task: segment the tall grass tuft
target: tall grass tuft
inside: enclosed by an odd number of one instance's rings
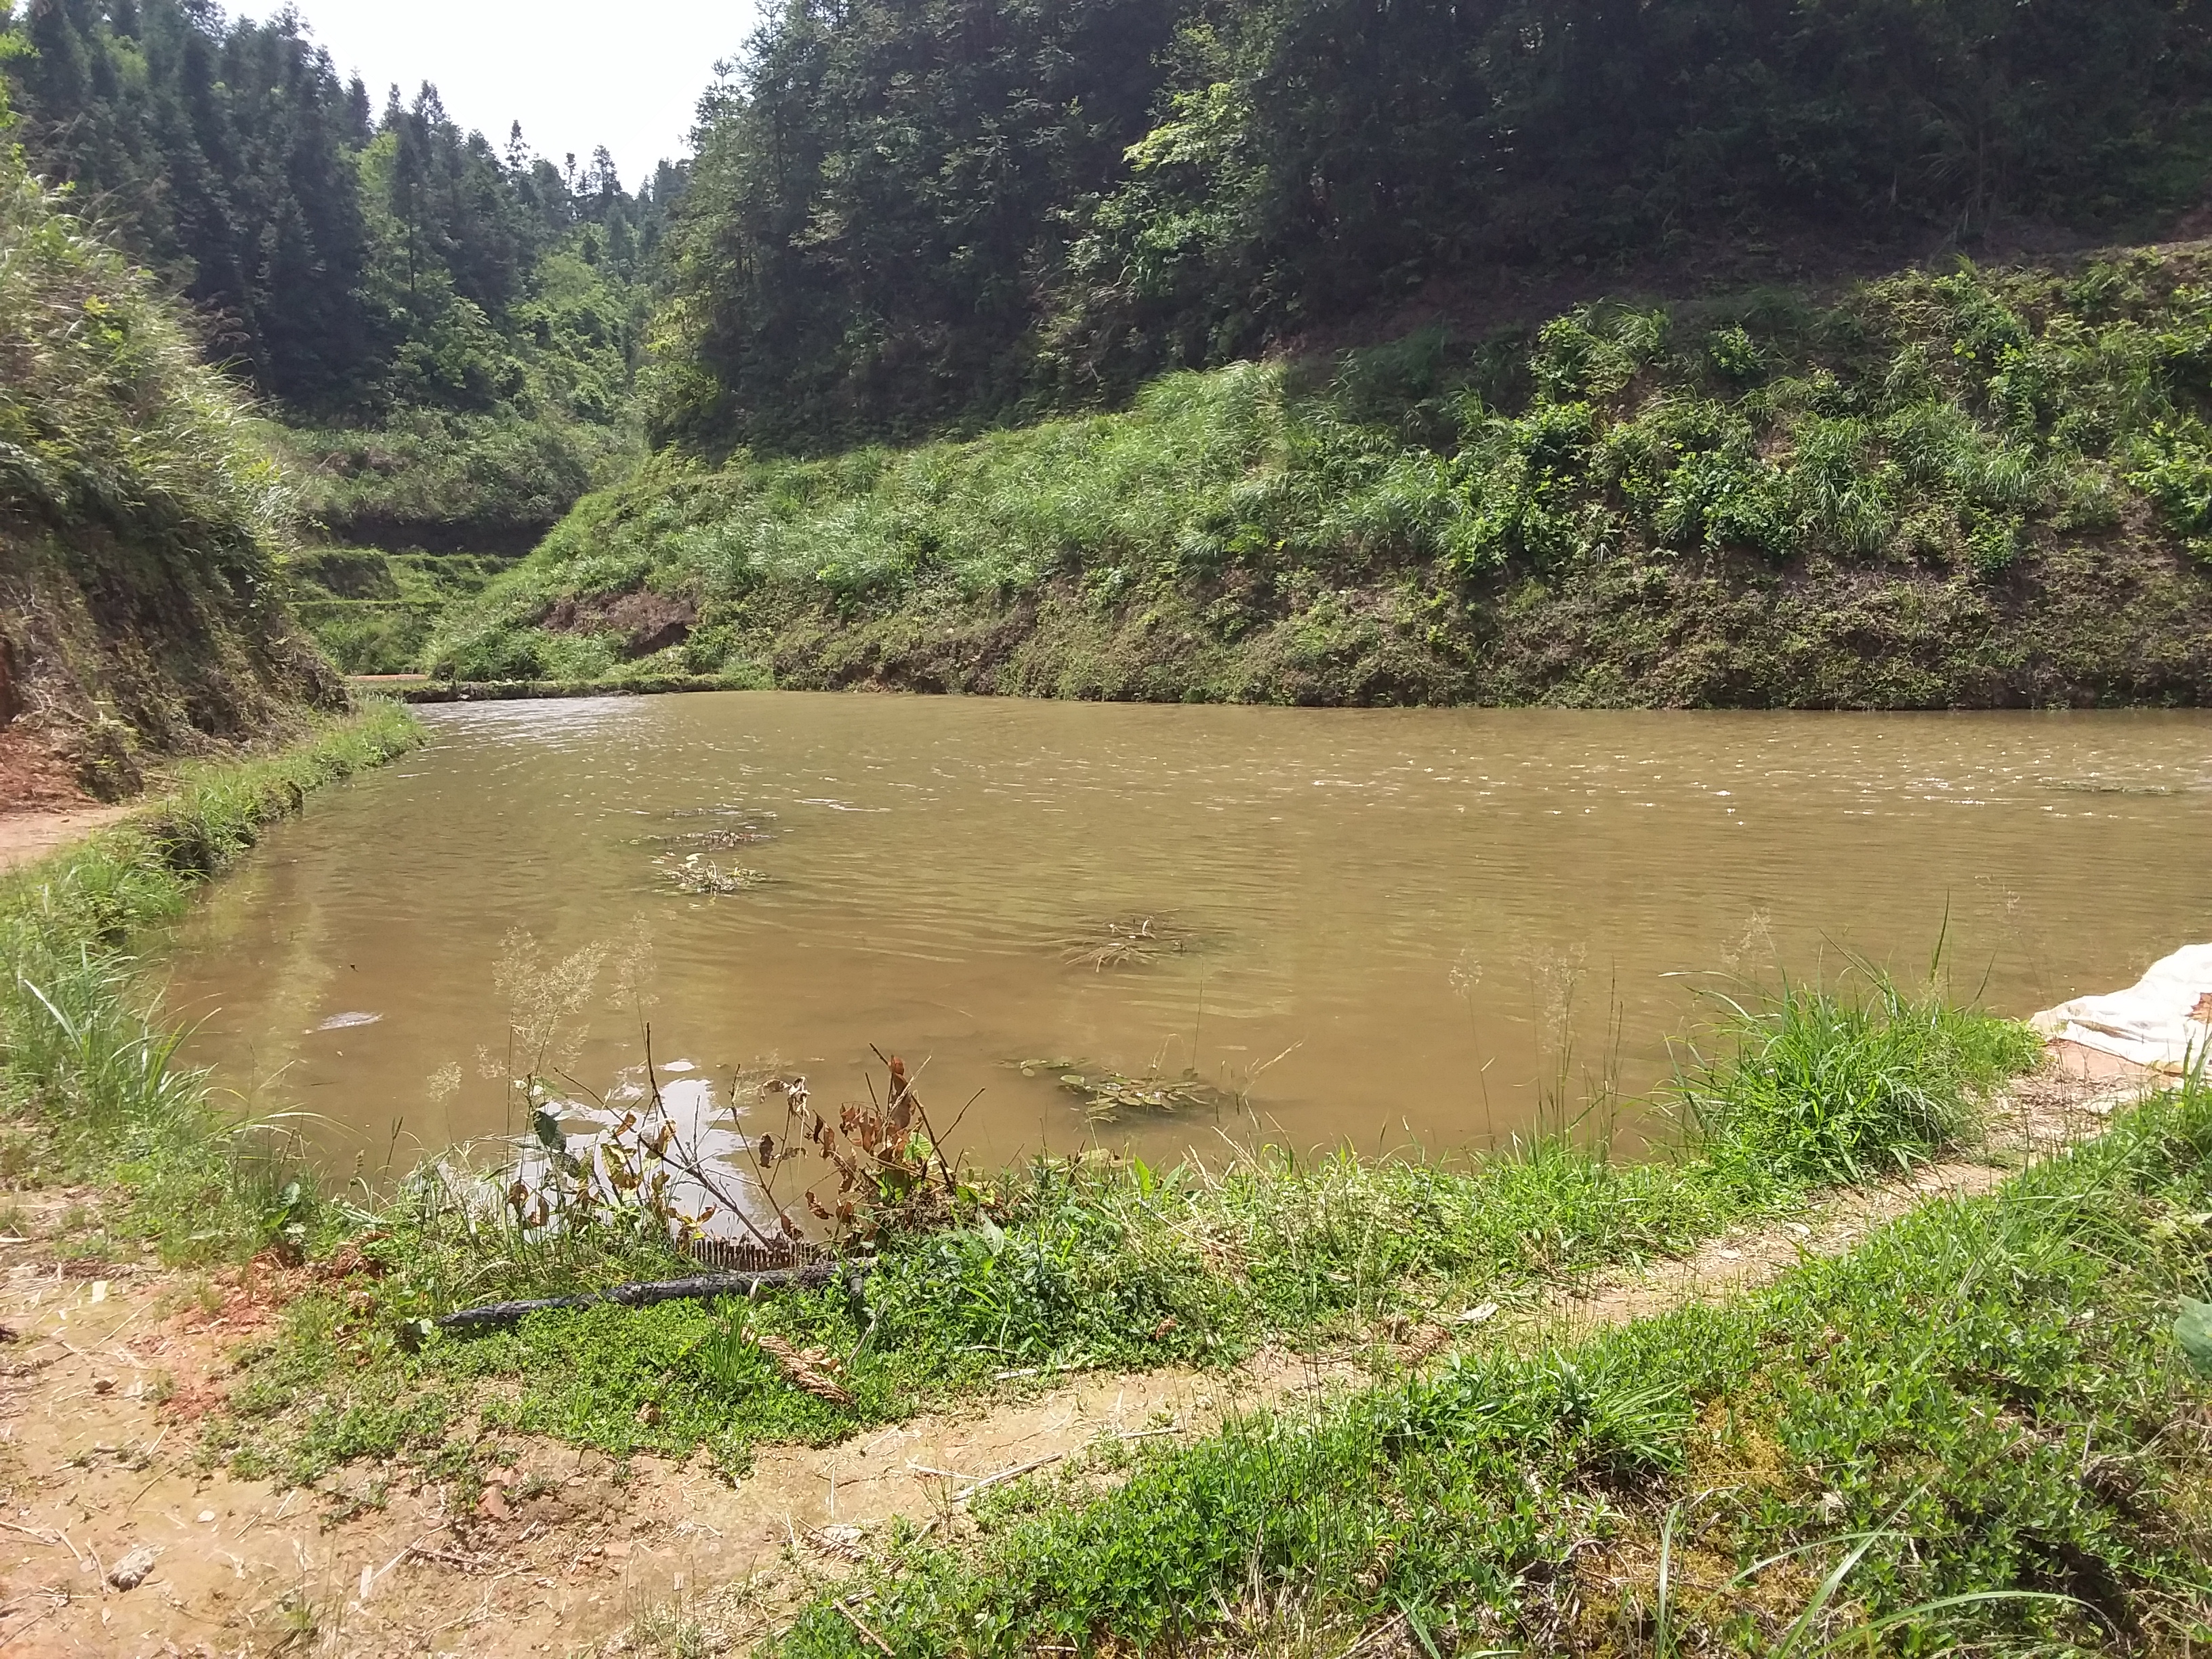
[[[1719,1032],[1730,1045],[1725,1058],[1709,1060],[1693,1050],[1673,1091],[1703,1159],[1745,1183],[1826,1184],[1860,1181],[1926,1159],[1969,1135],[1988,1090],[2033,1063],[2038,1041],[2025,1027],[1947,1005],[1934,994],[1911,995],[1885,974],[1865,974],[1856,988],[1840,991],[1787,982],[1773,998],[1752,1005],[1726,998]]]

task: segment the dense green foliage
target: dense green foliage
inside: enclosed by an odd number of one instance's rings
[[[1142,1650],[1161,1644],[1319,1647],[1402,1627],[1429,1650],[1808,1654],[1870,1645],[1888,1628],[1906,1650],[2185,1651],[2212,1617],[2203,1517],[2212,1475],[2200,1426],[2205,1393],[2168,1333],[2179,1297],[2203,1296],[2212,1267],[2204,1212],[2212,1202],[2212,1091],[2196,1085],[2140,1109],[2101,1140],[2029,1170],[1989,1198],[1937,1200],[1837,1261],[1811,1262],[1768,1293],[1673,1313],[1576,1342],[1506,1340],[1327,1403],[1249,1414],[1194,1446],[1139,1454],[1093,1488],[1009,1497],[976,1553],[895,1541],[887,1566],[799,1622],[782,1650],[809,1656]]]
[[[0,156],[0,487],[14,512],[56,525],[96,524],[131,542],[198,551],[220,562],[219,573],[247,594],[267,579],[270,551],[283,539],[281,477],[222,379],[204,369],[167,298],[80,223],[9,154]]]
[[[1162,368],[1213,365],[1422,289],[1486,269],[1680,257],[1693,246],[1807,236],[1827,258],[1979,233],[2007,216],[2102,229],[2142,224],[2192,204],[2212,172],[2212,17],[2194,0],[1691,0],[1373,3],[1371,0],[1090,0],[1050,8],[979,0],[791,2],[763,29],[735,81],[709,96],[691,198],[678,228],[651,412],[660,434],[700,447],[825,447],[988,419],[1018,406],[1110,399]]]
[[[260,731],[301,702],[328,702],[338,695],[326,666],[297,635],[283,605],[279,557],[290,541],[289,493],[234,389],[202,362],[173,300],[64,210],[64,203],[31,178],[6,135],[7,102],[0,88],[0,726],[21,713],[49,732],[70,732],[86,782],[106,792],[129,787],[137,744],[169,750]]]
[[[2114,255],[2063,270],[1901,275],[1819,303],[1783,289],[1674,307],[1596,304],[1526,332],[1465,342],[1435,330],[1324,364],[1248,364],[1153,381],[1125,413],[1050,420],[974,439],[807,461],[736,456],[720,467],[664,455],[619,489],[588,498],[527,562],[442,623],[429,648],[440,671],[474,680],[726,672],[804,686],[857,683],[1080,696],[1338,702],[1480,700],[1895,705],[2202,698],[2211,687],[2212,292],[2201,246]],[[620,622],[643,591],[688,620],[688,636],[639,655]]]
[[[650,260],[681,173],[669,168],[639,198],[623,191],[603,152],[582,174],[532,155],[516,131],[505,155],[453,124],[428,86],[405,105],[394,94],[376,120],[365,87],[343,83],[289,13],[262,25],[183,0],[58,0],[33,6],[6,25],[30,49],[9,64],[27,146],[40,173],[95,204],[104,228],[178,285],[213,321],[213,353],[240,362],[260,392],[303,416],[372,416],[398,408],[558,407],[587,420],[609,421],[623,388],[630,283]],[[605,282],[624,290],[597,316],[579,359],[562,313],[574,309],[573,289]]]
[[[309,793],[403,752],[422,740],[419,727],[395,706],[380,705],[356,717],[324,726],[297,744],[264,758],[185,769],[161,798],[78,847],[0,878],[0,1102],[9,1121],[0,1141],[0,1165],[11,1181],[118,1182],[125,1200],[103,1218],[104,1232],[70,1238],[72,1251],[94,1253],[151,1242],[170,1260],[203,1261],[250,1255],[289,1228],[322,1219],[313,1185],[286,1155],[283,1137],[227,1121],[212,1100],[205,1076],[177,1063],[179,1034],[143,1004],[132,939],[179,913],[197,887],[252,847],[264,823],[298,810]]]
[[[416,1345],[414,1322],[459,1306],[687,1272],[687,1257],[623,1226],[526,1235],[466,1200],[458,1169],[428,1167],[379,1216],[374,1305],[334,1293],[306,1297],[246,1367],[236,1421],[214,1431],[209,1449],[241,1468],[310,1480],[354,1457],[379,1456],[443,1471],[466,1459],[477,1422],[605,1449],[685,1456],[704,1444],[732,1469],[763,1440],[829,1440],[989,1383],[1000,1368],[1152,1367],[1237,1360],[1266,1341],[1349,1342],[1381,1321],[1448,1320],[1483,1298],[1512,1300],[1612,1267],[1682,1252],[1747,1218],[1796,1212],[1832,1184],[1920,1160],[1973,1132],[1986,1092],[2034,1061],[2036,1041],[2015,1023],[1897,996],[1879,983],[1845,995],[1807,991],[1724,1028],[1723,1052],[1696,1086],[1739,1099],[1739,1111],[1698,1131],[1682,1158],[1626,1164],[1559,1134],[1461,1163],[1363,1162],[1348,1155],[1306,1165],[1268,1152],[1215,1172],[1093,1160],[1045,1163],[981,1181],[958,1224],[887,1236],[858,1299],[841,1287],[766,1300],[738,1315],[692,1305],[536,1315],[503,1333]],[[757,1330],[841,1357],[850,1406],[809,1396],[765,1362],[746,1333]],[[1762,1085],[1777,1041],[1828,1063],[1779,1091]],[[1859,1150],[1856,1170],[1813,1149],[1772,1151],[1808,1121]],[[1907,1095],[1927,1103],[1944,1127],[1900,1120],[1883,1099]]]
[[[455,601],[475,594],[513,562],[499,556],[468,553],[386,552],[378,549],[317,546],[294,556],[289,568],[294,586],[291,611],[336,665],[350,675],[397,675],[414,672],[433,625],[442,612]]]
[[[24,47],[8,64],[33,168],[97,216],[100,230],[198,307],[210,356],[234,369],[303,432],[288,446],[307,480],[307,510],[341,540],[520,552],[586,489],[614,476],[635,447],[623,429],[661,237],[684,171],[667,162],[637,195],[624,191],[604,149],[583,169],[532,155],[518,128],[502,151],[453,123],[428,85],[404,102],[395,88],[379,116],[359,81],[345,85],[289,13],[259,24],[183,0],[57,0],[0,14],[0,34]]]

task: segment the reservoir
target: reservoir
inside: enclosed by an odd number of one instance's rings
[[[1652,1091],[1733,995],[1782,975],[1834,981],[1873,967],[1920,986],[1940,943],[1948,993],[2014,1015],[2131,981],[2154,957],[2212,932],[2212,718],[2198,712],[1901,714],[1289,709],[785,693],[724,693],[432,708],[428,748],[315,800],[204,896],[162,964],[168,1011],[197,1024],[187,1049],[244,1112],[300,1112],[318,1142],[368,1168],[407,1167],[423,1148],[522,1130],[509,1078],[534,1065],[578,1097],[609,1094],[644,1060],[742,1103],[763,1070],[805,1074],[817,1105],[866,1098],[877,1050],[903,1057],[939,1130],[981,1164],[1099,1143],[1159,1159],[1259,1139],[1305,1151],[1482,1146]]]

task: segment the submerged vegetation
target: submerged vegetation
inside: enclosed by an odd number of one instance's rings
[[[1361,702],[1458,701],[1890,706],[2199,700],[2211,682],[2212,546],[2203,496],[2212,469],[2212,270],[2197,246],[2112,255],[2057,272],[1971,270],[1887,278],[1821,301],[1777,289],[1684,306],[1594,305],[1518,336],[1470,341],[1436,330],[1314,367],[1257,363],[1154,381],[1126,413],[1046,422],[969,440],[800,462],[738,454],[719,468],[661,456],[621,489],[588,498],[529,560],[443,621],[427,648],[437,672],[470,680],[625,678],[717,673],[803,687],[867,684],[1082,696]],[[649,600],[671,625],[645,635],[623,621]]]

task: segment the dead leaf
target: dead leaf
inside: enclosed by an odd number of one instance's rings
[[[762,1352],[772,1358],[794,1386],[836,1404],[852,1405],[853,1397],[830,1373],[836,1369],[836,1363],[818,1350],[799,1350],[787,1340],[771,1334],[757,1334],[753,1339]]]

